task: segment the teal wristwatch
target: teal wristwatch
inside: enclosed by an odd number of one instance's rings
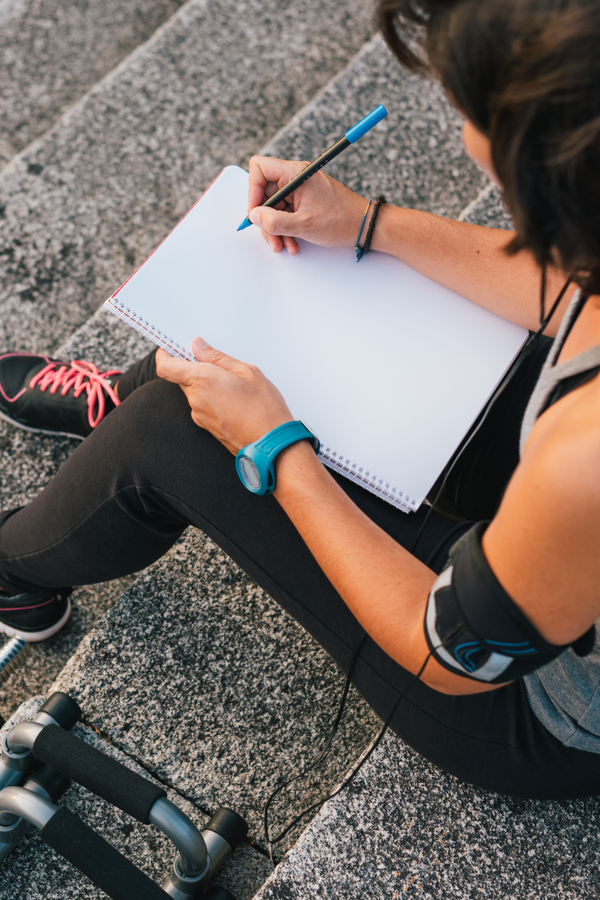
[[[275,487],[274,461],[279,453],[291,444],[304,439],[310,440],[316,453],[319,451],[320,443],[315,434],[300,419],[282,424],[256,441],[241,448],[236,457],[236,471],[241,481],[248,490],[256,494],[263,495],[271,493]]]

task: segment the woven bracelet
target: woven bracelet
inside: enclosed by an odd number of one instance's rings
[[[357,255],[357,261],[359,261],[362,255],[362,251],[359,245],[362,234],[368,213],[372,203],[372,199],[369,199],[363,218],[361,224],[355,247],[355,251]]]
[[[374,200],[373,210],[364,244],[360,251],[360,256],[357,251],[357,261],[370,251],[372,239],[377,219],[381,208],[386,202],[386,198],[383,196],[379,196]]]

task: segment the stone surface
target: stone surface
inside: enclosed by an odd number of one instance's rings
[[[588,900],[598,897],[598,868],[600,864],[600,808],[596,799],[566,802],[538,802],[518,800],[478,791],[443,773],[417,755],[393,735],[388,735],[349,787],[323,808],[254,900],[294,900],[337,897],[382,900],[394,898],[451,898],[457,900],[480,898]]]
[[[4,720],[11,715],[20,703],[38,691],[48,691],[56,676],[73,654],[85,636],[94,628],[132,582],[136,576],[132,576],[99,585],[78,587],[71,596],[72,612],[70,619],[60,632],[45,641],[32,645],[32,653],[21,667],[14,672],[0,687],[0,714]]]
[[[388,109],[388,116],[363,138],[328,165],[327,172],[366,196],[385,195],[389,202],[427,211],[454,218],[477,195],[487,180],[466,155],[462,146],[460,117],[451,106],[437,83],[408,74],[401,68],[378,34],[355,59],[269,143],[265,150],[266,154],[286,158],[313,159],[359,119],[380,103]]]
[[[504,203],[499,190],[492,184],[488,183],[474,200],[466,206],[458,216],[459,220],[488,227],[509,230],[513,230],[513,223]]]
[[[17,900],[104,900],[106,896],[68,863],[45,845],[35,831],[27,836],[0,868],[0,896]],[[79,786],[74,784],[59,802],[77,815],[158,883],[162,883],[168,874],[176,854],[174,846],[156,826],[144,826]],[[238,900],[250,900],[272,869],[270,861],[246,842],[236,851],[214,881],[232,891]],[[145,777],[155,781],[144,768],[102,739],[92,729],[78,724],[72,731],[81,739]],[[202,810],[175,791],[169,789],[168,798],[187,814],[198,827],[203,828],[208,820],[207,810]],[[0,732],[0,741],[11,725],[35,715],[44,698],[37,697],[24,704]]]
[[[123,371],[150,351],[155,345],[102,306],[101,306],[94,315],[65,342],[56,353],[62,359],[87,359],[92,361],[101,369],[117,368]]]
[[[149,771],[206,810],[226,804],[246,816],[255,842],[264,846],[262,815],[266,799],[280,781],[290,777],[318,752],[334,718],[343,679],[338,669],[316,643],[204,536],[191,528],[166,558],[150,568],[120,600],[97,629],[85,639],[52,688],[66,691],[80,702],[86,721],[124,752],[140,760]],[[295,784],[275,806],[273,820],[276,829],[333,785],[369,742],[381,723],[359,698],[353,694],[328,761],[315,778]]]
[[[61,631],[46,641],[33,645],[33,652],[23,665],[0,686],[0,715],[7,719],[19,704],[31,695],[46,691],[82,639],[95,625],[131,582],[132,577],[103,584],[78,588],[72,595],[72,617]],[[77,445],[76,441],[33,434],[15,428],[0,420],[0,512],[28,503],[43,487]]]
[[[85,91],[101,79],[137,46],[147,40],[161,24],[175,12],[184,0],[104,0],[100,3],[57,0],[1,0],[0,12],[0,166],[51,126],[65,109],[81,97]]]
[[[0,348],[52,349],[66,339],[132,271],[176,223],[225,164],[244,163],[353,56],[372,32],[371,4],[358,0],[324,6],[317,0],[190,0],[171,20],[60,120],[54,128],[4,168],[0,182]]]

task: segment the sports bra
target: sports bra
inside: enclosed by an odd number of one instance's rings
[[[587,298],[579,289],[575,294],[565,313],[562,323],[544,365],[525,412],[521,432],[520,445],[521,455],[530,432],[538,417],[552,405],[567,394],[591,380],[600,372],[600,345],[591,348],[563,363],[555,363],[559,357],[565,342],[586,302]]]

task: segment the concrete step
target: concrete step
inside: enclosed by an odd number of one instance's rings
[[[461,138],[462,122],[436,82],[410,75],[401,68],[378,34],[363,49],[354,61],[335,78],[277,134],[264,150],[267,155],[298,159],[312,159],[340,136],[340,123],[351,123],[380,103],[385,105],[389,114],[375,129],[327,166],[327,172],[353,189],[373,197],[383,193],[389,202],[454,218],[478,195],[488,181],[466,155]]]
[[[13,160],[0,177],[0,348],[54,349],[88,318],[111,291],[142,261],[190,206],[224,164],[243,163],[348,62],[372,33],[371,7],[362,0],[324,6],[317,0],[190,0],[147,43],[141,46],[60,120],[54,128]]]
[[[371,10],[360,0],[322,12],[316,0],[288,0],[284,3],[234,0],[192,0],[161,30],[66,115],[51,132],[25,151],[0,177],[0,273],[0,347],[88,356],[126,367],[147,347],[131,329],[120,328],[118,340],[108,340],[118,322],[110,316],[97,332],[96,321],[88,323],[72,350],[59,346],[156,245],[225,163],[245,161],[359,49],[371,30]],[[73,618],[61,633],[37,648],[25,665],[0,690],[0,712],[5,716],[34,691],[45,690],[84,636],[129,584],[128,580],[76,591]],[[31,500],[77,445],[73,441],[26,434],[0,422],[0,509],[9,509]],[[86,349],[84,334],[91,334],[91,346]],[[22,13],[34,7],[21,4]]]
[[[0,68],[3,74],[0,83],[0,167],[54,124],[64,111],[116,66],[140,44],[146,41],[182,4],[184,0],[104,0],[100,3],[65,2],[61,0],[1,0],[0,5]]]
[[[488,227],[509,230],[513,229],[512,219],[506,208],[499,190],[492,184],[488,183],[482,189],[475,199],[464,208],[458,217],[459,220]]]
[[[438,770],[390,733],[346,790],[326,804],[257,895],[255,900],[298,900],[337,897],[382,900],[397,898],[472,900],[479,898],[593,900],[598,896],[600,810],[596,799],[564,802],[525,801],[477,790]]]
[[[137,581],[79,649],[56,683],[79,698],[87,720],[113,743],[205,808],[226,802],[240,809],[251,822],[253,840],[262,843],[261,807],[280,774],[290,773],[312,752],[333,714],[341,677],[323,652],[204,537],[191,530],[178,547]],[[347,163],[343,175],[362,191],[382,183],[390,199],[457,215],[466,202],[480,194],[481,178],[461,154],[459,121],[433,85],[402,74],[376,38],[328,88],[286,127],[266,149],[270,151],[310,157],[335,137],[335,122],[357,119],[363,110],[383,99],[392,110],[383,145],[379,132],[371,133],[351,154],[356,171]],[[61,355],[92,358],[100,365],[128,365],[148,350],[149,342],[101,309],[59,349]],[[330,768],[323,779],[322,788],[329,789],[365,747],[379,723],[357,697]],[[302,806],[302,792],[297,785],[282,809],[281,822]],[[407,170],[397,160],[421,160],[407,186]],[[361,109],[353,95],[359,90],[366,106]],[[314,782],[307,795],[312,801],[319,793]],[[453,190],[444,188],[450,174]],[[312,144],[301,143],[311,134]]]
[[[0,869],[0,897],[12,900],[106,900],[106,894],[94,886],[71,865],[42,842],[34,830],[21,843]],[[176,854],[173,844],[155,826],[144,826],[76,784],[58,802],[78,816],[156,882],[162,884],[173,864]],[[231,891],[238,900],[250,900],[272,869],[267,857],[245,842],[234,854],[214,881]],[[100,737],[87,725],[79,724],[72,731],[77,737],[146,778],[157,781],[144,767]],[[169,788],[166,795],[202,829],[213,811],[200,808],[196,803]],[[24,703],[0,732],[0,741],[15,723],[33,718],[45,698],[39,695]]]
[[[191,528],[167,556],[146,571],[84,641],[55,682],[53,689],[66,691],[80,703],[85,721],[116,747],[141,762],[148,771],[205,810],[224,805],[235,809],[248,820],[253,844],[265,848],[262,820],[265,801],[279,782],[292,776],[317,754],[334,718],[343,680],[340,671],[320,647],[207,538]],[[357,695],[353,694],[326,766],[320,769],[316,778],[294,784],[272,811],[275,829],[337,782],[349,765],[371,741],[380,721]],[[303,828],[299,826],[280,851],[290,846]]]

